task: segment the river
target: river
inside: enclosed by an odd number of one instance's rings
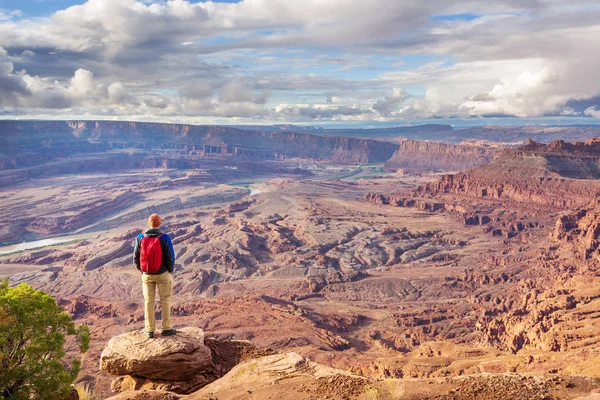
[[[72,237],[64,238],[52,238],[29,242],[25,242],[18,244],[9,245],[0,247],[0,255],[26,250],[29,250],[42,247],[68,242],[73,240]]]

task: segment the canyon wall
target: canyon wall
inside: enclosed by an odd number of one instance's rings
[[[0,183],[43,175],[135,168],[197,168],[199,162],[209,157],[236,157],[251,161],[259,161],[297,158],[312,161],[328,161],[341,164],[384,163],[388,170],[406,169],[455,171],[468,169],[489,163],[494,156],[491,150],[473,146],[463,146],[429,142],[404,141],[400,144],[368,139],[287,131],[262,131],[221,126],[203,126],[176,124],[111,121],[0,121],[0,171],[14,171],[9,174],[0,175]],[[65,157],[69,157],[69,163],[60,163]],[[97,157],[90,163],[88,157]]]
[[[595,139],[587,142],[567,143],[558,140],[547,145],[529,141],[523,146],[516,149],[508,149],[498,153],[495,159],[491,164],[468,171],[452,175],[445,175],[438,180],[424,185],[417,189],[416,195],[454,194],[480,198],[505,199],[537,204],[557,209],[575,209],[586,206],[600,194],[600,186],[598,180],[600,176],[600,142]]]
[[[0,170],[28,167],[75,154],[85,154],[123,149],[142,149],[148,151],[174,152],[178,157],[189,156],[195,157],[210,156],[237,156],[252,160],[299,158],[318,161],[325,160],[343,163],[378,163],[387,161],[398,148],[396,144],[371,140],[342,137],[331,137],[291,132],[265,132],[244,130],[228,127],[105,121],[0,121],[0,145],[2,149],[0,159]]]
[[[501,179],[491,177],[487,178],[476,176],[467,172],[453,175],[445,175],[437,181],[423,185],[417,189],[415,193],[424,195],[445,194],[456,194],[480,198],[513,200],[520,202],[532,203],[557,209],[575,209],[586,206],[600,194],[600,185],[594,181],[580,181],[555,178],[547,178],[515,179],[511,177],[505,177]]]
[[[289,125],[273,125],[237,126],[242,129],[266,131],[289,131],[302,132],[333,136],[347,136],[361,138],[375,138],[390,141],[394,141],[409,139],[457,144],[472,143],[501,143],[513,146],[524,143],[527,138],[532,138],[537,141],[547,143],[557,140],[583,141],[600,136],[600,126],[596,125],[519,126],[496,126],[492,125],[465,127],[454,126],[443,124],[425,124],[421,125],[372,128],[326,128],[309,126]]]
[[[440,170],[451,171],[470,169],[490,163],[494,157],[494,151],[492,150],[479,147],[463,145],[455,145],[436,142],[431,142],[406,140],[401,142],[399,148],[385,164],[386,170],[411,169]]]

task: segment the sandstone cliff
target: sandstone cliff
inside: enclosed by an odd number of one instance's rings
[[[493,163],[466,172],[444,176],[435,182],[429,183],[419,188],[416,193],[420,195],[453,194],[481,198],[504,199],[536,204],[555,209],[574,209],[586,206],[600,193],[600,185],[597,180],[600,176],[600,141],[596,139],[587,142],[571,143],[556,141],[548,145],[540,144],[529,140],[526,145],[516,149],[507,149],[498,154]]]
[[[394,154],[385,164],[385,168],[389,170],[410,169],[454,171],[470,169],[490,163],[493,159],[494,151],[487,149],[473,146],[444,144],[445,143],[405,140],[400,143],[400,147]]]
[[[388,170],[406,169],[454,171],[467,169],[486,164],[492,160],[493,152],[484,148],[428,142],[404,141],[400,144],[356,137],[323,135],[290,131],[262,131],[221,126],[198,126],[194,125],[106,121],[0,121],[0,184],[8,184],[34,177],[76,173],[86,173],[116,171],[140,168],[176,168],[183,169],[200,168],[207,159],[220,159],[231,157],[252,161],[278,160],[295,158],[313,161],[327,161],[344,164],[385,163]]]
[[[261,160],[268,159],[301,158],[311,160],[327,160],[344,163],[386,162],[399,147],[392,143],[363,139],[329,136],[290,132],[265,132],[245,130],[222,126],[203,126],[171,124],[103,121],[54,121],[42,122],[0,121],[0,145],[3,153],[0,158],[0,170],[28,167],[71,155],[122,149],[134,149],[159,152],[176,151],[178,160],[187,156],[234,156]]]

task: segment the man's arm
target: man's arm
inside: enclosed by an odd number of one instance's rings
[[[168,234],[164,234],[163,236],[165,240],[164,241],[165,245],[163,249],[164,258],[165,260],[165,264],[168,270],[171,274],[174,270],[175,261],[175,257],[173,245],[170,237]]]
[[[135,240],[134,247],[134,251],[133,262],[136,267],[139,271],[141,271],[140,266],[140,236],[137,236]]]

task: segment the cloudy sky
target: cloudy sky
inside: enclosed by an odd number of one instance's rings
[[[393,124],[444,118],[485,121],[489,118],[519,117],[524,121],[570,121],[600,123],[600,2],[596,0],[454,0],[251,0],[210,2],[183,0],[0,0],[0,118],[103,118],[176,121],[196,123],[298,123],[320,125],[335,123],[365,124],[386,123]]]

